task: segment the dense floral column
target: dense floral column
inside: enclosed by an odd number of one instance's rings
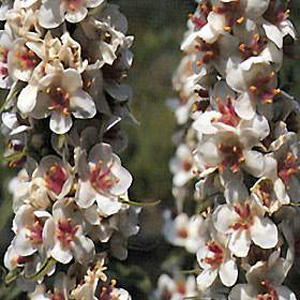
[[[299,116],[299,107],[296,101],[278,86],[278,74],[282,64],[285,42],[296,38],[295,30],[289,19],[288,1],[280,0],[257,1],[253,0],[229,1],[222,0],[214,1],[198,1],[196,12],[190,15],[188,26],[181,48],[185,55],[174,77],[174,87],[179,93],[179,99],[172,103],[178,123],[178,130],[173,139],[177,144],[177,151],[170,164],[173,175],[174,195],[176,199],[177,213],[165,212],[165,235],[167,240],[175,246],[185,247],[188,252],[196,254],[194,267],[197,277],[190,276],[186,281],[178,271],[174,279],[164,274],[159,280],[155,299],[182,299],[186,297],[239,300],[254,299],[296,299],[295,295],[284,283],[293,266],[298,263],[299,220],[300,214],[299,207],[299,141],[296,121]],[[195,189],[190,185],[195,182]],[[181,285],[176,284],[181,279]]]
[[[5,158],[9,166],[20,170],[18,176],[11,181],[9,188],[13,196],[13,208],[15,215],[12,228],[15,236],[5,255],[4,263],[9,272],[6,278],[7,285],[16,279],[22,290],[28,291],[29,299],[132,299],[126,291],[117,287],[116,281],[105,275],[105,257],[109,254],[121,259],[127,258],[127,239],[138,232],[137,218],[140,208],[130,205],[127,192],[132,183],[132,176],[122,165],[117,153],[126,147],[127,139],[120,125],[121,119],[130,115],[128,102],[131,96],[131,88],[122,82],[131,67],[133,56],[130,50],[133,40],[133,36],[126,36],[127,20],[119,11],[118,6],[110,4],[103,0],[70,1],[64,0],[9,0],[1,2],[0,15],[5,24],[0,33],[0,87],[9,90],[2,108],[2,130],[7,142]]]

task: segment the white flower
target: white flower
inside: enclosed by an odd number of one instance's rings
[[[88,56],[89,62],[99,66],[99,69],[104,63],[112,65],[117,58],[117,52],[118,48],[124,46],[126,43],[127,38],[133,39],[129,37],[125,37],[124,33],[121,32],[111,26],[110,22],[107,22],[106,15],[103,22],[100,14],[99,20],[92,18],[87,18],[82,22],[80,27],[76,30],[75,35],[78,41],[80,41],[87,56]]]
[[[103,3],[103,0],[70,0],[72,1],[66,0],[43,0],[39,12],[39,22],[42,27],[47,28],[53,28],[57,27],[63,23],[65,19],[71,23],[76,23],[80,22],[87,16],[88,12],[88,8],[94,8],[98,6]]]
[[[7,16],[7,12],[13,7],[13,0],[1,0],[0,9],[0,20],[2,21],[6,20]]]
[[[23,37],[15,40],[12,48],[8,54],[8,68],[10,76],[15,80],[21,80],[27,82],[30,80],[32,73],[34,69],[40,61],[38,56],[26,45],[26,41]]]
[[[246,201],[242,203],[219,205],[213,214],[213,223],[217,230],[223,234],[229,235],[228,247],[233,254],[239,257],[247,257],[250,247],[252,241],[261,248],[268,249],[275,247],[278,241],[278,231],[276,226],[270,219],[259,214],[254,204],[250,202]]]
[[[221,241],[215,240],[209,240],[197,250],[197,260],[200,266],[203,270],[197,278],[197,282],[198,288],[202,291],[204,291],[212,285],[216,279],[218,275],[224,285],[228,287],[232,286],[236,283],[238,276],[238,269],[235,260],[230,252],[226,248],[226,244],[224,245]],[[225,238],[225,243],[227,242]]]
[[[89,269],[88,269],[87,273],[84,277],[84,279],[71,293],[72,299],[79,300],[83,299],[96,300],[99,298],[95,296],[95,292],[98,285],[99,281],[100,280],[104,282],[108,279],[107,278],[103,271],[107,269],[104,266],[104,258],[100,257],[98,261],[96,262],[94,266]]]
[[[300,152],[299,143],[297,134],[293,132],[290,132],[281,136],[270,145],[270,150],[274,152],[268,155],[268,159],[270,162],[270,166],[269,170],[266,174],[268,177],[273,179],[278,188],[280,188],[281,194],[282,192],[281,199],[286,192],[289,198],[293,201],[299,201],[299,194],[300,188],[299,181],[297,175],[300,170],[300,164],[299,160]]]
[[[294,293],[284,286],[282,284],[286,276],[290,266],[284,259],[279,257],[277,252],[273,252],[269,258],[267,262],[260,261],[250,268],[246,274],[246,278],[249,284],[239,284],[234,287],[231,291],[229,295],[229,300],[247,300],[266,299],[295,300],[297,299]]]
[[[14,219],[13,229],[16,234],[16,236],[12,242],[12,246],[14,247],[15,251],[18,255],[23,257],[31,255],[40,249],[43,245],[43,236],[42,236],[45,220],[51,216],[48,212],[44,211],[35,211],[34,207],[28,205],[24,205],[18,210]]]
[[[204,234],[204,229],[205,227],[203,219],[201,216],[193,216],[189,218],[184,212],[180,214],[173,220],[171,219],[171,215],[170,211],[166,211],[164,215],[165,221],[163,232],[165,237],[167,241],[176,246],[185,247],[189,252],[194,253],[198,250],[201,245],[203,245],[202,235]]]
[[[193,157],[191,151],[187,145],[186,144],[182,144],[178,146],[175,156],[170,162],[170,169],[173,174],[174,174],[173,179],[173,184],[176,186],[182,186],[186,184],[195,176],[192,171],[193,163]]]
[[[277,45],[277,47],[282,48],[283,46],[283,40],[286,35],[290,35],[294,39],[296,39],[296,31],[291,21],[288,20],[289,12],[284,10],[284,6],[278,5],[270,5],[266,13],[262,22],[262,26],[265,32],[267,37]]]
[[[256,114],[256,108],[270,119],[272,115],[272,106],[273,98],[281,92],[277,88],[277,78],[270,64],[262,57],[250,57],[250,58],[241,63],[236,63],[230,58],[227,64],[227,69],[226,80],[228,85],[234,90],[241,93],[234,105],[237,113],[241,118],[249,120]]]
[[[50,114],[50,129],[57,134],[63,134],[67,132],[71,129],[73,123],[71,115],[72,115],[76,118],[83,119],[93,118],[96,113],[96,108],[93,99],[82,88],[82,80],[80,75],[75,69],[68,69],[66,70],[55,70],[42,78],[38,84],[33,82],[28,84],[21,92],[18,98],[18,109],[25,115],[29,115],[37,119],[42,119],[48,117]]]
[[[1,30],[0,33],[0,87],[4,89],[7,89],[11,87],[13,83],[13,80],[9,73],[8,66],[8,57],[9,53],[13,46],[13,38],[12,33],[9,27],[5,25],[5,30]]]
[[[29,204],[33,207],[38,210],[43,210],[47,209],[50,205],[50,201],[48,191],[45,185],[43,178],[36,178],[32,180],[29,176],[25,169],[24,169],[19,172],[18,176],[11,181],[9,187],[10,191],[13,195],[13,205],[15,214],[23,205]]]
[[[132,178],[129,172],[121,166],[121,162],[118,156],[112,153],[110,145],[103,143],[95,145],[90,151],[87,159],[84,153],[81,157],[79,168],[79,175],[78,190],[76,196],[76,203],[83,208],[88,208],[96,201],[99,208],[104,216],[107,216],[118,212],[121,208],[122,204],[118,198],[123,196],[126,197],[126,193],[132,182]]]
[[[116,214],[113,215],[110,219],[110,226],[116,230],[110,240],[110,251],[112,255],[121,260],[126,260],[128,253],[128,238],[133,235],[137,234],[140,228],[138,224],[138,216],[141,211],[141,207],[135,207],[131,206],[129,207],[123,206],[121,210]]]
[[[38,10],[32,8],[24,9],[19,6],[19,2],[15,1],[15,5],[13,10],[9,11],[7,18],[7,24],[10,28],[15,38],[24,38],[26,41],[37,42],[42,35],[42,31],[37,21],[37,16]]]
[[[224,114],[214,111],[208,112],[199,117],[199,121],[195,122],[194,127],[200,134],[198,148],[196,153],[199,167],[201,172],[200,176],[205,176],[217,169],[221,172],[229,170],[233,173],[237,173],[242,169],[256,177],[260,177],[263,173],[265,169],[265,160],[263,154],[257,151],[251,149],[269,135],[269,126],[267,121],[264,117],[257,115],[251,120],[239,120],[231,108],[228,107],[223,110]]]
[[[93,259],[94,253],[94,245],[91,239],[88,238],[84,235],[82,225],[74,220],[74,211],[71,205],[66,206],[63,201],[58,201],[53,205],[52,212],[52,217],[48,218],[44,226],[43,235],[44,244],[49,254],[60,263],[67,264],[71,261],[73,257],[81,264],[88,264]]]
[[[50,155],[43,157],[39,164],[39,165],[32,175],[33,179],[37,179],[40,178],[44,180],[44,185],[48,190],[49,197],[54,200],[58,199],[62,199],[64,197],[69,193],[72,186],[73,181],[73,177],[71,174],[71,167],[69,164],[65,163],[59,158],[53,155]]]
[[[173,300],[179,300],[190,297],[194,297],[198,294],[196,287],[196,281],[194,276],[190,276],[186,278],[179,276],[175,276],[173,278],[166,274],[163,274],[158,278],[157,289],[155,292],[155,299],[160,300],[168,299]]]
[[[272,178],[277,178],[273,181],[272,179],[265,177],[259,179],[251,189],[251,197],[262,210],[264,212],[268,212],[270,215],[275,212],[283,205],[287,205],[290,203],[290,199],[285,189],[283,182],[275,176]]]

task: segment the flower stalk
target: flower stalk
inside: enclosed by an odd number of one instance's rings
[[[104,273],[107,254],[124,260],[127,255],[127,239],[139,231],[138,217],[141,208],[133,207],[127,195],[133,179],[130,173],[124,168],[118,155],[126,146],[126,140],[120,123],[123,118],[130,115],[128,104],[132,93],[130,87],[123,83],[132,63],[133,56],[130,50],[134,37],[126,35],[127,21],[117,6],[102,0],[71,1],[59,0],[5,0],[0,2],[0,17],[5,26],[0,32],[0,87],[7,90],[8,94],[1,107],[2,119],[1,128],[7,144],[2,161],[20,172],[9,184],[9,189],[13,196],[13,206],[14,216],[12,228],[15,235],[5,254],[4,263],[9,272],[5,280],[8,285],[16,280],[19,287],[28,294],[29,299],[132,299],[126,290],[117,287],[116,280],[109,281]],[[105,252],[95,253],[98,248],[109,249]]]

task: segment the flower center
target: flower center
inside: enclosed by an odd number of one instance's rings
[[[232,101],[230,97],[227,97],[226,103],[222,103],[221,100],[222,99],[216,99],[216,102],[219,102],[218,108],[220,113],[222,114],[222,117],[221,117],[217,120],[216,121],[226,124],[233,127],[236,127],[240,121],[240,119],[236,113],[233,106]]]
[[[216,43],[212,44],[205,43],[205,42],[201,40],[196,47],[197,50],[201,52],[203,52],[202,58],[197,60],[197,66],[200,68],[204,65],[209,63],[218,56],[219,51],[218,46]]]
[[[299,166],[297,161],[297,157],[293,155],[293,154],[289,152],[286,156],[284,160],[280,161],[278,165],[278,174],[279,176],[286,185],[288,184],[293,174],[297,174],[299,171]]]
[[[77,10],[84,4],[85,0],[62,0],[62,1],[66,6],[68,10],[75,11]]]
[[[262,288],[267,292],[263,294],[258,294],[257,296],[257,300],[277,300],[279,299],[277,291],[274,288],[268,280],[263,280],[261,283]]]
[[[4,78],[8,76],[9,74],[8,69],[5,65],[1,64],[0,69],[0,76],[4,77]]]
[[[48,89],[47,87],[46,93],[49,94],[51,101],[51,107],[49,107],[50,110],[54,110],[66,116],[70,115],[69,108],[70,96],[68,92],[64,91],[61,87],[49,87]]]
[[[33,225],[29,228],[30,234],[28,235],[28,239],[30,239],[32,243],[36,245],[44,243],[43,242],[43,236],[42,238],[43,232],[43,226],[44,226],[43,222],[39,219],[37,217]]]
[[[187,228],[183,227],[181,229],[180,227],[177,231],[178,238],[179,237],[183,239],[187,239],[188,235],[188,231]]]
[[[100,292],[99,299],[100,300],[117,300],[120,298],[117,296],[112,294],[115,289],[116,284],[117,284],[116,280],[112,279],[110,284],[107,284],[102,287]]]
[[[65,298],[63,294],[59,292],[54,292],[54,294],[51,294],[50,299],[51,300],[64,300]]]
[[[182,163],[182,167],[185,172],[187,172],[191,170],[192,166],[192,164],[189,159],[185,159]]]
[[[281,92],[279,89],[274,89],[271,84],[274,80],[275,74],[276,73],[272,72],[269,76],[265,76],[259,77],[255,84],[256,85],[252,85],[249,87],[249,91],[254,95],[256,95],[260,99],[262,103],[271,103],[273,102],[273,98]]]
[[[95,167],[93,167],[90,173],[90,181],[95,190],[96,190],[101,193],[102,192],[107,192],[114,186],[119,182],[119,178],[113,175],[111,171],[111,167],[109,167],[103,168],[103,164],[100,160]]]
[[[235,25],[239,25],[243,23],[245,19],[242,15],[242,13],[240,9],[238,1],[234,2],[222,2],[222,6],[213,6],[212,10],[216,13],[221,15],[225,15],[226,23],[226,24],[223,29],[224,31],[231,32],[233,26]]]
[[[5,63],[7,63],[8,54],[9,50],[8,49],[4,47],[0,47],[0,62]]]
[[[57,227],[56,235],[57,239],[61,242],[64,247],[68,246],[70,243],[70,242],[74,240],[76,232],[77,232],[78,228],[78,226],[72,224],[72,221],[69,217],[67,220],[59,221]]]
[[[234,208],[235,211],[239,216],[240,217],[238,221],[231,225],[230,227],[235,230],[240,230],[238,229],[246,230],[250,228],[252,226],[253,222],[253,217],[251,213],[250,205],[247,203],[242,207],[235,205]]]
[[[258,195],[262,201],[263,205],[267,207],[270,207],[272,201],[273,185],[272,181],[268,179],[266,179],[259,183],[258,190],[256,191]]]
[[[183,295],[187,294],[186,293],[186,286],[184,281],[182,280],[177,280],[176,282],[176,286],[177,292],[178,292]]]
[[[20,49],[14,52],[18,67],[23,70],[30,70],[34,69],[38,62],[38,58],[34,52],[25,46],[23,46],[18,48]]]
[[[251,39],[248,44],[244,43],[241,43],[239,47],[240,52],[243,59],[245,60],[252,56],[256,56],[262,51],[265,46],[267,42],[268,41],[264,38],[262,38],[257,34],[253,34]]]
[[[50,170],[45,173],[44,178],[46,185],[46,187],[58,195],[59,194],[61,193],[63,186],[67,179],[67,176],[66,171],[58,164],[56,163],[51,166]]]
[[[228,166],[232,172],[235,173],[239,171],[240,169],[240,165],[244,160],[244,159],[241,147],[238,145],[226,145],[222,143],[219,147],[219,150],[224,159],[219,167],[219,172],[223,172]]]
[[[204,261],[209,264],[213,267],[218,267],[223,261],[224,257],[223,248],[218,245],[215,241],[212,241],[208,242],[207,246],[210,252],[210,254],[211,256],[205,258]]]

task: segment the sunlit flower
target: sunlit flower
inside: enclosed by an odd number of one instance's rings
[[[86,208],[91,206],[96,201],[99,208],[102,212],[102,214],[107,216],[118,212],[121,208],[122,204],[119,200],[120,197],[126,197],[126,193],[132,182],[132,178],[129,172],[121,166],[121,162],[117,155],[113,154],[111,148],[108,144],[102,143],[94,146],[89,153],[88,158],[83,153],[79,167],[79,174],[80,174],[78,186],[78,191],[76,197],[76,203],[81,207]]]
[[[71,129],[73,123],[72,118],[72,114],[75,118],[86,119],[93,118],[96,113],[96,108],[94,102],[88,93],[85,92],[82,88],[82,80],[80,75],[75,69],[68,69],[66,70],[57,70],[43,77],[37,85],[29,83],[21,92],[18,98],[18,109],[25,115],[29,115],[37,119],[42,119],[50,116],[50,129],[57,134],[63,134],[67,132]]]
[[[53,205],[52,212],[52,217],[48,218],[43,229],[43,234],[44,244],[49,254],[50,255],[59,262],[65,264],[69,263],[72,260],[73,256],[77,262],[87,264],[93,259],[94,253],[94,245],[91,239],[88,238],[84,235],[82,225],[74,220],[74,212],[72,208],[64,205],[63,201],[58,201]]]
[[[254,204],[248,201],[242,203],[219,205],[213,214],[213,221],[214,225],[218,231],[229,236],[228,247],[233,254],[239,257],[244,257],[248,254],[252,241],[261,248],[268,249],[275,247],[278,241],[278,231],[276,226],[272,221],[272,220],[259,214]]]
[[[53,28],[57,27],[63,23],[65,19],[71,23],[77,23],[83,20],[87,16],[88,12],[88,8],[93,8],[99,6],[104,1],[102,0],[43,0],[39,12],[39,22],[42,27],[49,28]]]

